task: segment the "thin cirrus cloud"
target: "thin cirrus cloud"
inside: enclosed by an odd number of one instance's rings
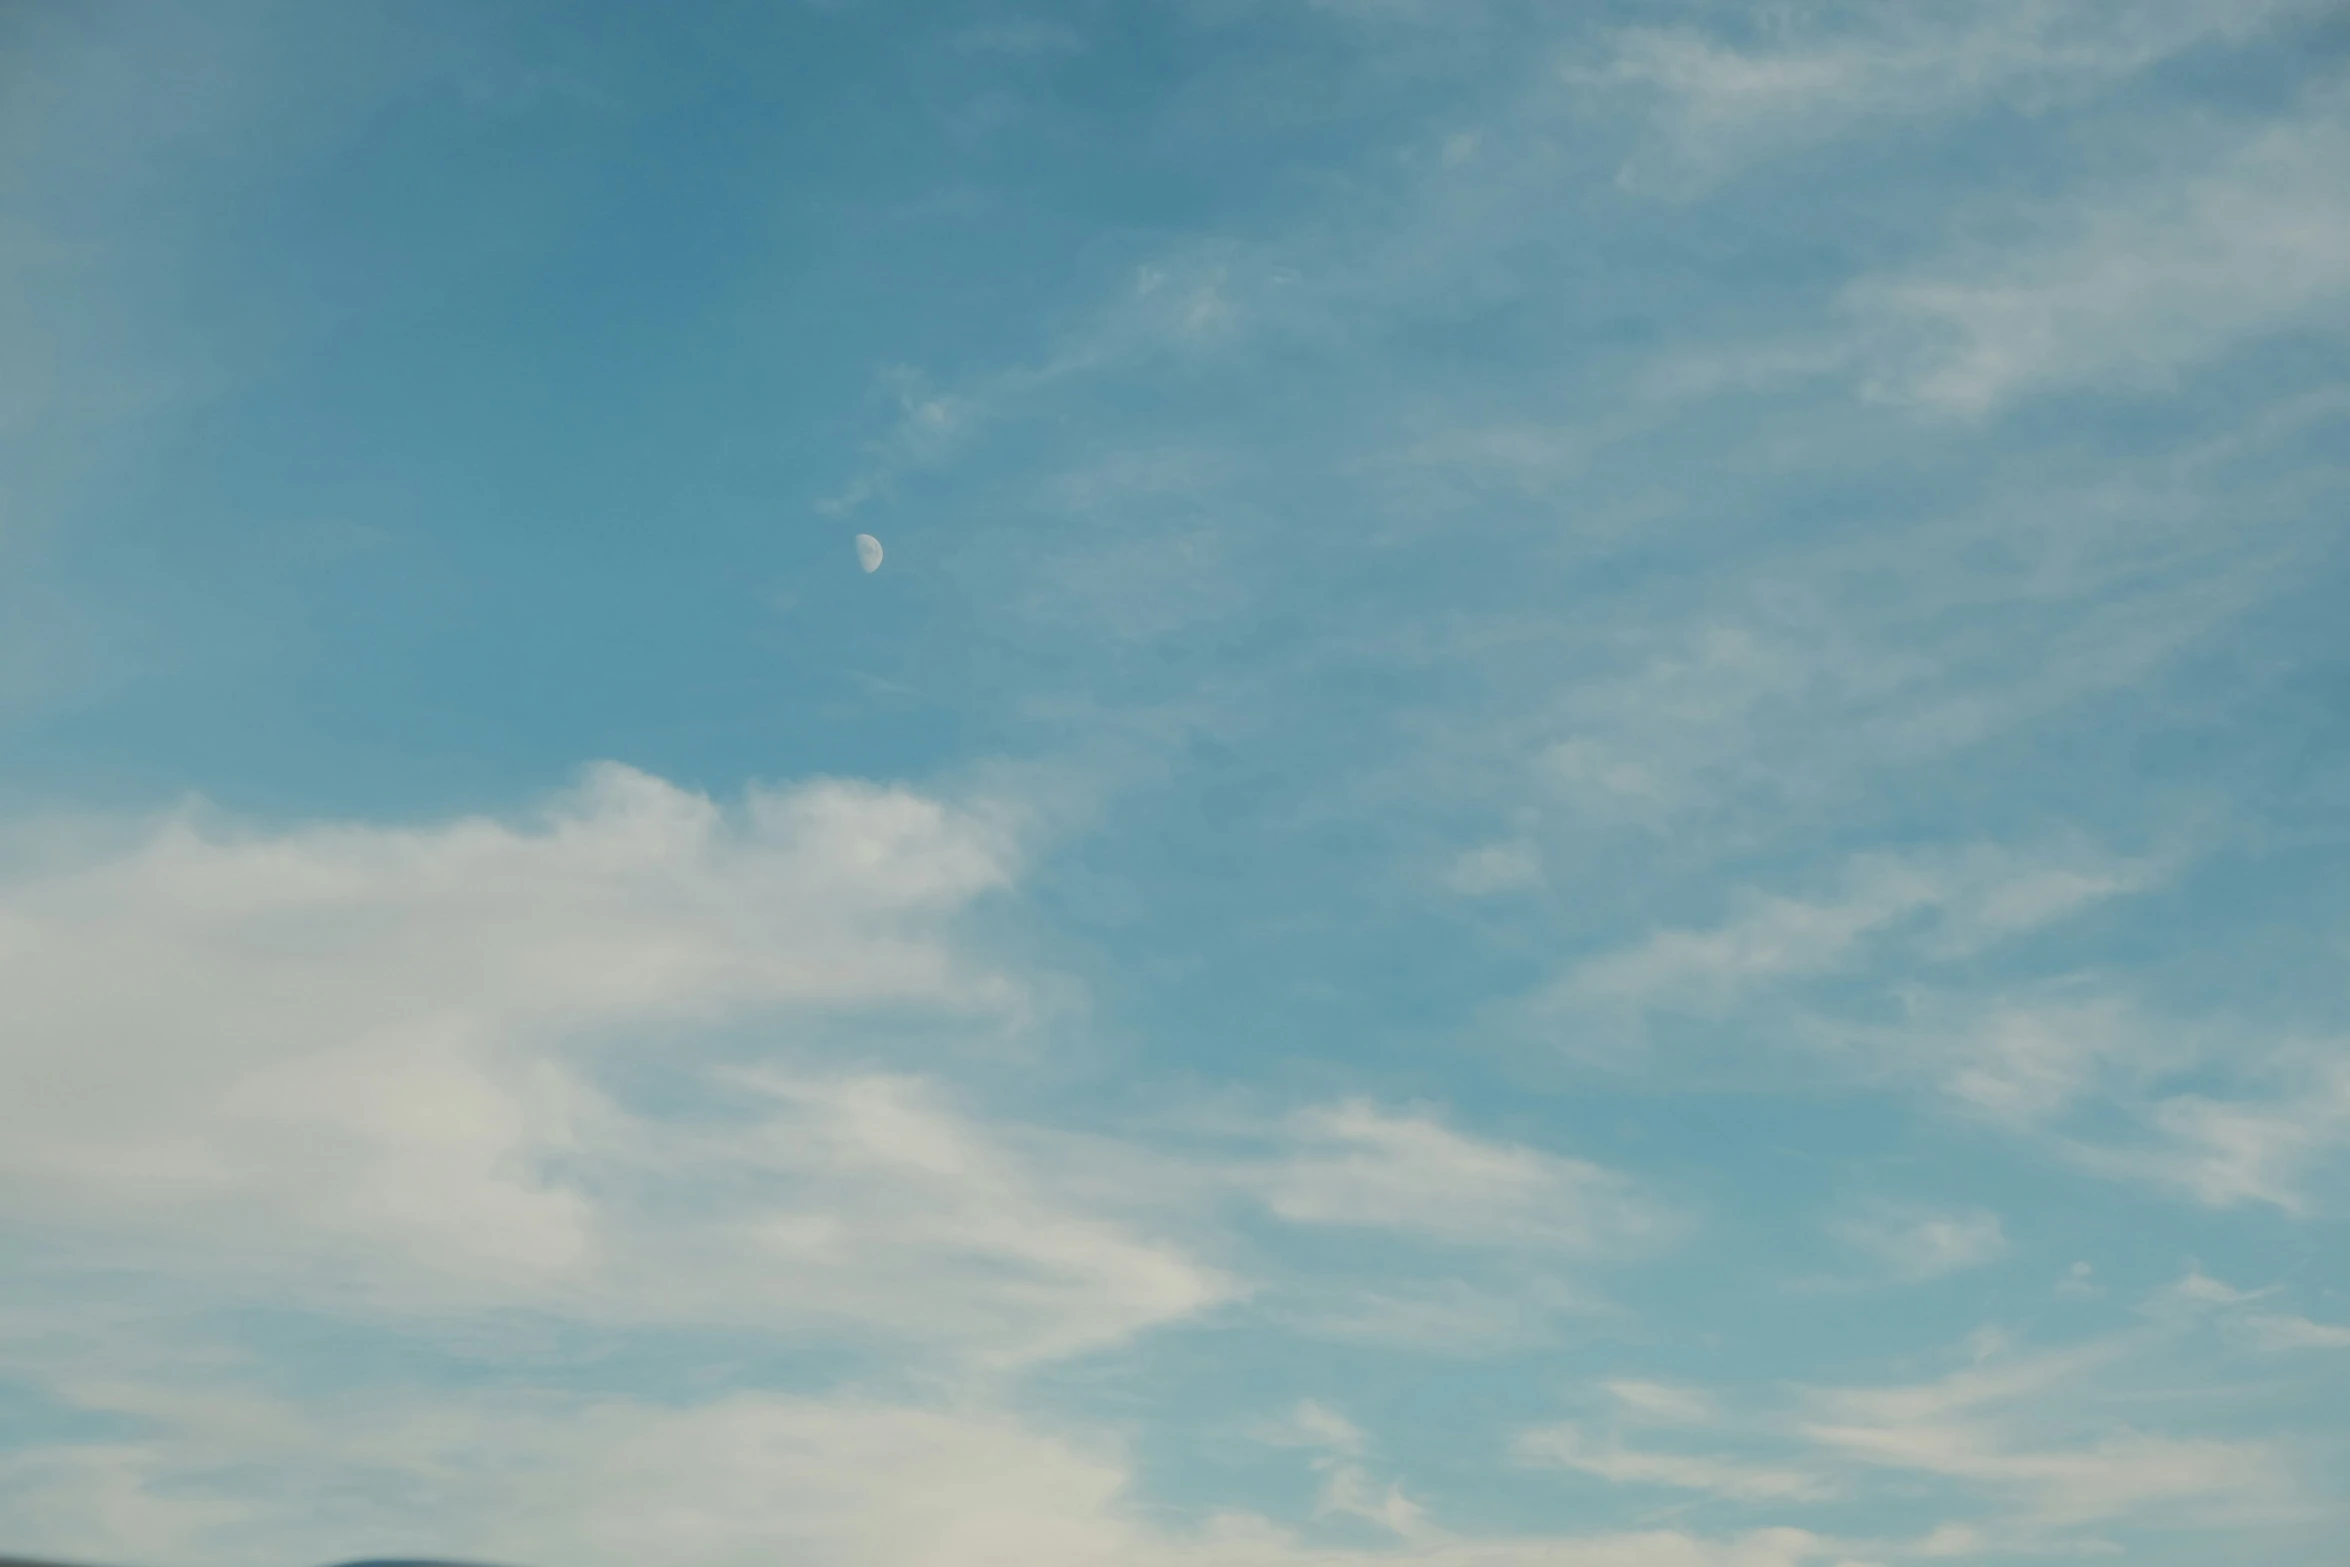
[[[1715,1400],[1702,1389],[1639,1379],[1615,1378],[1602,1383],[1603,1389],[1615,1400],[1621,1415],[1628,1419],[1669,1424],[1700,1425],[1712,1423],[1720,1414]]]
[[[1275,1215],[1295,1223],[1385,1230],[1444,1245],[1583,1254],[1648,1248],[1678,1233],[1685,1221],[1668,1205],[1627,1177],[1589,1161],[1468,1137],[1428,1117],[1395,1115],[1358,1100],[1299,1112],[1288,1129],[1297,1151],[1258,1176],[1263,1200]]]
[[[1920,1212],[1894,1204],[1879,1204],[1833,1222],[1830,1230],[1841,1241],[1869,1258],[1902,1282],[1921,1283],[1990,1263],[2005,1255],[2010,1247],[2000,1217],[1987,1211]]]
[[[1281,1420],[1258,1423],[1249,1433],[1255,1440],[1279,1447],[1300,1447],[1323,1450],[1339,1456],[1360,1457],[1366,1449],[1367,1438],[1359,1426],[1339,1412],[1314,1399],[1304,1399]]]
[[[1560,1343],[1577,1325],[1610,1314],[1607,1300],[1552,1268],[1512,1272],[1507,1265],[1528,1260],[1503,1251],[1492,1258],[1505,1266],[1502,1272],[1433,1277],[1409,1272],[1310,1278],[1268,1295],[1259,1308],[1267,1320],[1313,1340],[1456,1362],[1489,1361]]]
[[[1960,1486],[1977,1499],[1969,1523],[1947,1523],[1899,1550],[1927,1557],[2031,1554],[2121,1520],[2157,1519],[2173,1530],[2225,1529],[2263,1518],[2281,1522],[2307,1515],[2316,1478],[2304,1451],[2270,1437],[2217,1439],[2171,1430],[2205,1398],[2225,1400],[2226,1393],[2182,1384],[2165,1395],[2173,1411],[2152,1417],[2144,1404],[2151,1368],[2190,1356],[2195,1324],[2216,1315],[2240,1341],[2268,1354],[2320,1345],[2297,1327],[2276,1331],[2265,1324],[2289,1318],[2253,1306],[2277,1291],[2241,1292],[2193,1271],[2142,1303],[2152,1323],[2048,1351],[2025,1353],[1994,1328],[1980,1331],[1962,1348],[1959,1368],[1925,1382],[1795,1388],[1761,1395],[1676,1387],[1674,1403],[1695,1396],[1704,1418],[1688,1424],[1713,1451],[1672,1450],[1572,1422],[1529,1428],[1512,1440],[1515,1461],[1643,1488],[1703,1492],[1723,1503],[1853,1496],[1890,1470],[1924,1483]],[[1609,1383],[1617,1418],[1643,1420],[1643,1394],[1626,1399]]]
[[[2350,203],[2334,174],[2350,151],[2342,104],[2322,99],[2293,122],[2261,131],[2220,163],[2181,180],[2169,175],[2108,198],[2032,249],[1983,257],[1961,272],[1862,281],[1847,296],[1851,309],[1871,323],[1871,392],[1956,413],[1977,415],[2022,392],[2096,382],[2141,389],[2171,380],[2182,367],[2243,339],[2284,330],[2315,315],[2341,326],[2350,296]]]
[[[2028,1139],[2089,1173],[2134,1182],[2216,1209],[2263,1202],[2293,1215],[2315,1212],[2315,1192],[2350,1136],[2337,1081],[2324,1053],[2288,1040],[2247,1041],[2150,1015],[2128,998],[2079,984],[2061,983],[1981,1003],[1928,992],[1906,996],[1904,1021],[1892,1027],[1837,1023],[1820,1031],[1842,1051],[1870,1054],[1886,1077],[1923,1087],[1947,1113]],[[2204,1092],[2174,1091],[2200,1073]]]
[[[1755,160],[1827,142],[1859,125],[1925,120],[1962,112],[1988,100],[2033,109],[2086,97],[2197,46],[2232,44],[2306,8],[2287,3],[2224,4],[2209,0],[2166,0],[2142,6],[2083,5],[2057,7],[2004,0],[1960,12],[1906,4],[1770,19],[1753,41],[1734,42],[1698,28],[1632,27],[1617,33],[1603,59],[1576,61],[1568,75],[1581,86],[1640,94],[1652,101],[1654,145],[1642,148],[1622,175],[1634,187],[1657,183],[1684,194]]]
[[[2288,1517],[2303,1506],[2299,1481],[2268,1441],[2176,1437],[2128,1428],[2107,1416],[2088,1426],[2060,1400],[2088,1395],[2087,1375],[2129,1350],[2119,1342],[1954,1375],[1932,1384],[1820,1391],[1799,1430],[1827,1454],[1863,1466],[1969,1483],[1998,1499],[2013,1528],[2027,1534],[2119,1519],[2165,1518],[2184,1524],[2250,1516]]]
[[[2321,1323],[2299,1316],[2256,1314],[2244,1319],[2244,1327],[2254,1346],[2266,1352],[2281,1353],[2310,1349],[2327,1350],[2350,1349],[2350,1325]]]
[[[2350,1348],[2350,1327],[2322,1322],[2288,1312],[2262,1308],[2259,1303],[2274,1300],[2285,1292],[2280,1284],[2257,1289],[2241,1289],[2203,1272],[2200,1265],[2191,1265],[2188,1273],[2155,1293],[2140,1309],[2153,1318],[2172,1322],[2217,1321],[2233,1338],[2264,1354]]]
[[[1713,928],[1661,930],[1641,944],[1588,959],[1570,971],[1546,997],[1549,1005],[1716,1012],[1760,989],[1842,969],[1864,958],[1869,941],[1912,922],[1924,926],[1926,955],[1959,957],[2142,887],[2149,881],[2148,868],[2130,865],[2067,867],[2050,863],[2050,857],[1979,849],[1940,861],[1916,857],[1866,856],[1847,868],[1839,894],[1821,899],[1750,895],[1740,916]]]
[[[1614,1441],[1593,1440],[1573,1425],[1554,1425],[1522,1433],[1513,1444],[1512,1453],[1520,1464],[1576,1470],[1618,1484],[1702,1492],[1746,1502],[1792,1499],[1817,1500],[1833,1494],[1834,1486],[1824,1475],[1798,1468],[1741,1462],[1724,1458],[1633,1449]]]
[[[2085,1166],[2106,1174],[2152,1181],[2214,1209],[2262,1203],[2304,1217],[2321,1211],[2318,1193],[2350,1148],[2350,1069],[2324,1053],[2311,1060],[2307,1051],[2287,1045],[2273,1050],[2257,1080],[2242,1097],[2222,1098],[2203,1093],[2183,1093],[2157,1099],[2142,1110],[2142,1133],[2125,1143],[2074,1142],[2070,1150]]]

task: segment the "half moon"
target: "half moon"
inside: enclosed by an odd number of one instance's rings
[[[879,569],[884,557],[884,552],[879,540],[868,534],[858,534],[855,539],[855,548],[861,568],[869,574]]]

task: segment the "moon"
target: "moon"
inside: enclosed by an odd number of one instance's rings
[[[877,539],[868,534],[858,534],[855,539],[855,548],[861,568],[869,574],[879,569],[884,557],[883,547]]]

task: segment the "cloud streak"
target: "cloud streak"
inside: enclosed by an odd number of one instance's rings
[[[1671,1209],[1622,1175],[1586,1161],[1470,1138],[1425,1117],[1392,1115],[1362,1101],[1302,1111],[1290,1124],[1299,1152],[1266,1172],[1262,1192],[1271,1212],[1293,1223],[1385,1229],[1441,1245],[1502,1248],[1533,1253],[1596,1254],[1649,1247],[1680,1227]]]
[[[2340,104],[2323,99],[2291,123],[2266,129],[2214,167],[2151,181],[2099,203],[2037,247],[2004,247],[1955,272],[1856,283],[1848,301],[1879,338],[1868,393],[1956,414],[1979,415],[2016,396],[2089,384],[2148,390],[2174,385],[2181,369],[2246,339],[2292,329],[2337,332],[2350,322],[2350,204],[2333,175],[2350,149]]]

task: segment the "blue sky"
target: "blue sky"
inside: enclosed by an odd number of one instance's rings
[[[0,14],[0,1547],[176,1567],[437,1553],[514,1563],[984,1567],[1843,1567],[2053,1559],[2331,1564],[2350,1525],[2350,962],[2350,546],[2350,32],[2302,0],[1748,6],[1429,0],[691,5],[21,6]]]

